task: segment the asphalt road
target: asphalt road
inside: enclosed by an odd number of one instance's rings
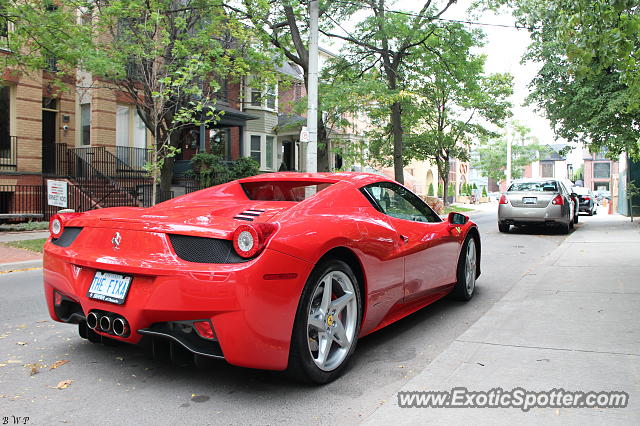
[[[41,271],[16,272],[0,276],[0,422],[7,416],[10,424],[14,421],[12,416],[29,418],[26,424],[252,424],[302,423],[309,424],[355,423],[367,417],[385,400],[392,397],[401,386],[425,367],[508,291],[523,274],[530,270],[565,238],[553,230],[518,230],[509,234],[498,234],[495,213],[483,213],[472,216],[480,228],[483,247],[482,276],[478,279],[475,298],[466,303],[444,299],[361,340],[348,370],[342,378],[326,386],[316,387],[291,382],[281,373],[237,368],[216,360],[209,368],[179,367],[148,359],[138,348],[127,346],[108,346],[92,344],[79,337],[75,326],[53,322],[48,316],[42,292]],[[56,361],[69,360],[66,364],[51,369]],[[58,390],[58,383],[71,380],[67,387]]]

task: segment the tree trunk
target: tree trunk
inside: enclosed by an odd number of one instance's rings
[[[399,102],[394,102],[391,106],[391,122],[393,141],[393,153],[394,173],[395,179],[399,184],[404,184],[403,163],[403,132],[401,118],[401,106]]]
[[[165,156],[160,171],[160,185],[158,197],[157,199],[163,201],[168,198],[168,193],[171,189],[173,174],[173,167],[176,159],[172,156]],[[169,142],[171,146],[176,147],[180,145],[183,133],[181,130],[176,130],[171,133],[169,137]]]
[[[449,205],[448,201],[449,171],[449,159],[444,160],[439,158],[436,161],[439,175],[440,174],[443,181],[443,202],[445,207]],[[454,194],[455,197],[455,191]]]
[[[319,116],[318,123],[318,137],[317,166],[317,172],[329,172],[329,145],[328,134],[326,126],[323,120]]]

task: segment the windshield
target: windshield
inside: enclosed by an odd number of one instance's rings
[[[532,181],[530,182],[520,182],[514,183],[509,187],[508,191],[511,192],[515,191],[538,192],[558,192],[558,187],[556,181]]]
[[[242,187],[250,200],[269,201],[288,201],[299,202],[304,200],[313,196],[322,190],[332,185],[334,183],[328,182],[292,181],[257,181],[255,182],[249,182],[241,183]]]

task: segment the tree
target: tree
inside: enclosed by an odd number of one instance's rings
[[[271,64],[266,55],[250,45],[251,35],[239,22],[235,13],[218,0],[132,0],[125,2],[75,2],[71,0],[46,1],[40,9],[27,1],[10,0],[8,15],[17,23],[10,39],[12,55],[2,55],[8,66],[31,72],[41,70],[51,58],[55,58],[58,84],[62,86],[74,84],[77,69],[90,73],[88,85],[81,83],[79,89],[108,89],[125,96],[135,105],[138,114],[154,138],[154,159],[149,168],[155,181],[159,172],[161,191],[168,191],[171,185],[173,158],[182,139],[182,134],[189,126],[217,121],[217,113],[214,108],[220,81],[238,79],[251,73],[265,73]]]
[[[430,196],[434,196],[434,189],[432,181],[429,185],[427,195]]]
[[[346,50],[348,61],[351,67],[357,67],[361,77],[371,71],[375,72],[368,74],[384,85],[385,93],[377,99],[379,107],[386,109],[386,121],[388,125],[383,128],[384,141],[392,141],[393,150],[392,154],[395,178],[400,183],[404,182],[403,168],[406,160],[404,159],[403,94],[409,84],[407,65],[416,51],[422,49],[430,39],[445,39],[448,35],[438,20],[456,0],[447,0],[439,10],[430,0],[424,2],[419,12],[415,14],[400,13],[389,10],[394,2],[383,0],[367,0],[360,3],[367,15],[357,23],[353,32],[340,35],[338,27],[333,30],[321,29],[325,35],[349,42]],[[356,11],[350,9],[344,16]]]
[[[473,54],[473,49],[482,44],[480,33],[466,30],[461,24],[449,25],[448,43],[443,46],[433,44],[424,49],[413,65],[417,71],[412,75],[415,91],[411,94],[415,107],[409,110],[407,114],[408,127],[413,129],[408,138],[407,149],[413,158],[433,161],[437,166],[439,175],[444,181],[444,187],[448,188],[450,162],[453,158],[463,161],[469,161],[469,147],[473,138],[495,136],[494,126],[502,126],[505,119],[511,115],[511,104],[507,99],[512,93],[512,76],[508,74],[484,74],[485,56]],[[449,191],[444,193],[445,203]]]
[[[482,188],[482,197],[486,197],[488,196],[487,192],[487,188],[488,187],[484,186]]]
[[[501,136],[493,138],[483,138],[478,148],[478,159],[471,164],[480,170],[483,176],[487,177],[499,182],[505,180],[505,173],[507,165],[507,138],[511,139],[512,150],[511,175],[514,180],[523,177],[524,167],[539,159],[541,155],[549,152],[549,147],[537,144],[529,134],[530,130],[523,126],[513,122],[508,132],[503,133]]]
[[[275,47],[283,55],[285,60],[293,63],[302,68],[305,86],[308,90],[309,67],[308,36],[308,2],[294,2],[287,0],[242,0],[243,9],[234,9],[251,23],[253,30],[257,32],[261,39]],[[330,109],[325,101],[325,90],[319,90],[318,103],[319,101],[318,117],[308,118],[317,120],[318,142],[317,171],[329,171],[329,140],[331,123],[323,118],[323,113]],[[340,2],[329,2],[322,2],[319,14],[321,22],[328,21],[330,15],[341,15],[346,11],[355,9],[357,7]],[[306,103],[304,108],[306,116]],[[329,24],[333,27],[333,21]]]
[[[532,90],[529,100],[545,113],[553,125],[557,135],[570,141],[586,142],[590,151],[595,152],[607,151],[612,158],[625,151],[635,158],[640,160],[640,74],[637,70],[640,63],[640,11],[636,0],[607,1],[603,0],[562,0],[553,2],[532,0],[487,0],[491,7],[506,5],[510,6],[519,23],[530,29],[532,42],[523,60],[543,64],[531,84]]]
[[[438,185],[438,191],[437,195],[440,199],[441,198],[444,196],[444,191],[442,182],[439,182]]]

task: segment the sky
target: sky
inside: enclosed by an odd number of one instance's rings
[[[514,28],[515,20],[507,11],[498,14],[488,11],[472,18],[468,17],[467,9],[471,1],[459,0],[456,4],[452,5],[442,18],[466,20],[491,24],[509,25],[510,28],[486,26],[480,26],[486,34],[486,44],[481,50],[487,57],[485,69],[487,73],[508,72],[514,76],[514,93],[511,99],[513,106],[513,119],[525,125],[531,129],[531,134],[537,138],[540,143],[563,143],[562,140],[555,141],[553,130],[549,122],[541,112],[536,112],[534,106],[524,106],[525,100],[529,92],[528,85],[535,76],[540,66],[539,64],[530,63],[522,64],[521,59],[531,41],[527,30]],[[418,12],[422,6],[424,0],[399,0],[390,6],[390,9]],[[583,162],[581,149],[575,149],[568,155],[568,162],[578,166]],[[351,26],[347,24],[343,27],[348,30]],[[335,45],[332,50],[338,50],[339,46]]]

